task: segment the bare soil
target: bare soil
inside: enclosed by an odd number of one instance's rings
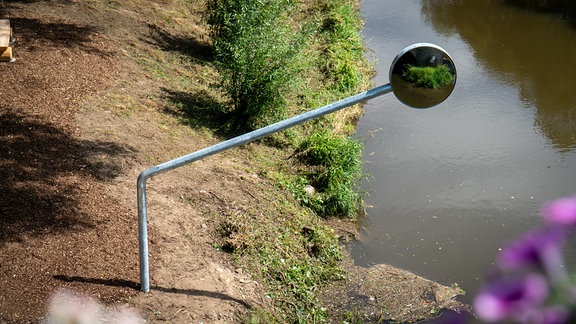
[[[229,255],[214,248],[218,215],[239,205],[258,203],[253,192],[273,189],[274,183],[252,171],[260,166],[250,158],[251,145],[197,162],[192,165],[157,176],[148,181],[148,202],[150,245],[151,293],[140,293],[139,276],[136,195],[136,177],[146,168],[218,142],[219,137],[181,123],[180,119],[157,103],[178,93],[179,89],[170,90],[141,65],[132,49],[167,46],[155,40],[158,25],[148,13],[167,9],[161,1],[127,1],[133,9],[121,7],[109,14],[96,10],[104,1],[55,0],[51,1],[0,1],[0,18],[10,18],[16,40],[14,51],[17,62],[0,64],[0,178],[0,322],[37,322],[46,316],[48,299],[56,289],[64,287],[96,297],[108,305],[130,305],[150,322],[162,321],[180,323],[203,322],[211,323],[240,322],[250,308],[270,308],[263,285],[253,280],[249,273],[233,264]],[[398,311],[384,316],[402,321],[419,317],[433,308],[453,307],[453,297],[458,292],[393,268],[379,268],[381,274],[369,280],[381,280],[372,286],[353,284],[359,280],[368,281],[366,271],[349,265],[351,275],[349,281],[325,290],[324,299],[336,309],[361,309],[362,305],[384,309],[373,300],[397,304]],[[199,26],[190,33],[189,51],[201,56],[207,51],[206,32]],[[384,296],[397,296],[402,287],[411,293],[405,299],[392,301]],[[420,313],[417,317],[405,306],[417,304]],[[390,282],[399,282],[394,293],[377,287],[391,287]],[[201,75],[203,70],[198,66],[193,72]],[[351,297],[345,301],[335,295]]]

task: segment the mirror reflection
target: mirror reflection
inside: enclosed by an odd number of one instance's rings
[[[400,101],[409,106],[415,108],[430,108],[444,101],[450,94],[454,88],[456,81],[456,69],[453,61],[447,52],[437,45],[426,43],[418,43],[407,47],[400,52],[395,58],[390,69],[390,83],[395,95]]]

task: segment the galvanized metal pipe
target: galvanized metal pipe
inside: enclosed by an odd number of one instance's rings
[[[278,132],[313,119],[320,117],[356,104],[391,92],[392,88],[390,84],[386,84],[316,109],[242,135],[233,138],[161,164],[154,166],[143,171],[139,176],[137,180],[138,220],[139,242],[140,272],[140,279],[141,291],[146,292],[150,291],[149,278],[148,245],[147,220],[146,195],[146,180],[155,175],[183,166],[211,155],[251,142],[255,140]]]

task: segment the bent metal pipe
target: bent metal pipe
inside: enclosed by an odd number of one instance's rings
[[[150,289],[149,282],[148,243],[146,195],[146,182],[148,178],[174,169],[215,154],[253,141],[258,139],[281,131],[305,122],[382,95],[386,94],[392,91],[390,83],[382,86],[360,93],[333,103],[302,114],[256,130],[219,143],[214,145],[152,167],[145,170],[140,174],[137,180],[138,220],[139,244],[140,270],[140,290],[147,293]]]

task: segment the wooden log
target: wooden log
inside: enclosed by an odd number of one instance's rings
[[[11,62],[13,59],[12,48],[10,47],[4,47],[6,48],[0,47],[0,54],[1,52],[0,58],[0,62]]]

